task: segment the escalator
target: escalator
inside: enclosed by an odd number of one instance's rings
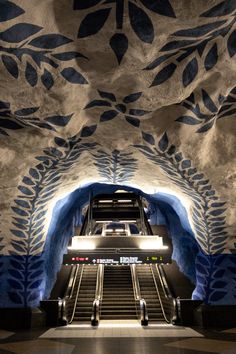
[[[97,274],[98,266],[96,265],[84,265],[84,267],[81,281],[78,295],[77,299],[73,318],[72,322],[79,321],[84,321],[82,322],[90,321],[91,319],[92,310],[92,306],[95,296],[97,278]]]
[[[162,306],[161,301],[159,297],[159,290],[155,278],[154,278],[151,265],[137,265],[136,268],[137,275],[139,283],[140,291],[142,298],[144,298],[146,302],[149,322],[166,322],[165,317]]]
[[[101,320],[119,320],[123,319],[128,320],[133,319],[137,319],[137,315],[133,287],[130,266],[119,266],[105,266],[104,272],[103,295],[101,310]]]

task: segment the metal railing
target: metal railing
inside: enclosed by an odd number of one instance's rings
[[[140,320],[142,326],[147,326],[148,324],[148,316],[146,302],[141,296],[140,288],[136,270],[136,266],[137,265],[134,264],[130,265],[131,273],[132,278],[134,295],[136,310],[137,315]]]
[[[104,271],[104,265],[100,264],[98,267],[97,276],[96,288],[95,295],[95,299],[93,302],[92,312],[91,321],[91,325],[94,326],[98,326],[100,320],[101,304],[103,296],[103,291]]]
[[[84,265],[81,266],[77,265],[75,267],[75,271],[71,272],[71,274],[68,286],[65,297],[62,299],[61,308],[61,323],[65,325],[72,322],[74,315],[77,301],[81,282],[83,271]],[[79,283],[78,280],[78,276],[79,278]],[[81,272],[79,272],[80,270],[81,268]],[[77,285],[78,282],[78,287]]]
[[[67,288],[64,296],[63,299],[61,299],[58,305],[59,307],[59,312],[60,314],[59,319],[62,324],[68,324],[67,313],[67,303],[72,297],[74,290],[75,285],[79,270],[79,265],[77,264],[78,265],[73,265],[71,271],[69,280]]]
[[[84,268],[84,264],[83,263],[79,279],[79,281],[77,289],[74,289],[72,296],[73,295],[75,290],[76,293],[74,301],[73,311],[72,312],[71,317],[68,322],[68,323],[72,323],[74,316],[76,308],[78,298],[81,284],[82,279],[83,275]]]
[[[166,279],[165,275],[162,268],[158,265],[156,263],[155,267],[160,283],[161,289],[158,290],[158,294],[164,316],[168,323],[174,323],[177,321],[178,317],[178,308],[177,299],[174,298],[167,282]],[[155,275],[152,266],[151,267],[151,268],[155,285],[158,288]]]

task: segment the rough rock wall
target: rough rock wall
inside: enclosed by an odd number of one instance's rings
[[[178,197],[188,212],[190,223],[204,255],[230,254],[235,252],[235,154],[236,74],[235,68],[236,38],[236,4],[234,0],[219,1],[155,0],[104,1],[98,0],[52,0],[46,1],[0,0],[0,157],[1,215],[0,236],[1,252],[9,278],[5,279],[9,287],[23,292],[22,286],[37,288],[39,274],[32,277],[36,283],[17,284],[15,278],[24,276],[28,271],[28,257],[41,257],[53,208],[56,202],[79,187],[89,183],[98,182],[130,185],[139,188],[149,194],[164,192]],[[22,258],[25,265],[20,276],[17,272],[17,262]],[[22,301],[20,296],[11,295],[11,300],[20,305]],[[29,293],[32,301],[39,298]],[[210,273],[202,270],[204,277]]]

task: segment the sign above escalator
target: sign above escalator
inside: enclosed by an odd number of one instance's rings
[[[140,254],[126,254],[124,253],[120,254],[116,253],[104,254],[93,253],[95,254],[87,253],[80,254],[76,253],[70,253],[64,255],[63,263],[66,264],[106,264],[110,265],[112,264],[116,265],[127,264],[143,264],[166,263],[171,263],[171,258],[169,254],[142,253]]]

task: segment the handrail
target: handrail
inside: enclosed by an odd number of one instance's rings
[[[99,264],[97,274],[96,288],[95,295],[95,299],[93,302],[92,310],[91,323],[92,326],[96,326],[99,324],[100,316],[100,310],[101,306],[100,305],[102,300],[103,294],[103,290],[104,270],[104,266],[103,264]]]
[[[156,264],[156,269],[160,279],[163,289],[164,292],[166,297],[169,298],[173,298],[173,296],[171,292],[165,277],[162,267],[161,267]]]
[[[137,316],[139,311],[140,313],[140,321],[142,326],[147,326],[148,324],[148,316],[146,302],[143,298],[141,298],[140,286],[139,283],[136,270],[136,266],[137,265],[133,264],[130,266],[132,279],[133,286],[134,296],[136,308]],[[138,312],[137,306],[137,302],[139,305],[139,310]]]
[[[173,313],[171,321],[174,322],[176,322],[179,316],[178,317],[179,309],[178,311],[179,305],[179,300],[175,298],[174,297],[170,289],[167,281],[166,280],[165,274],[161,266],[156,264],[155,266],[159,277],[164,294],[167,299],[171,299],[173,304]]]
[[[162,302],[161,298],[157,284],[154,273],[152,267],[151,263],[150,266],[150,267],[153,278],[154,283],[156,290],[158,296],[162,311],[164,318],[167,323],[171,323],[170,322],[167,318],[166,315]]]
[[[79,269],[79,265],[77,264],[75,265],[73,265],[71,271],[69,280],[67,288],[64,296],[59,303],[59,307],[60,319],[62,322],[63,323],[67,323],[66,308],[66,304],[68,300],[72,297],[74,290],[75,284]]]
[[[74,304],[74,305],[72,313],[71,318],[68,322],[69,323],[71,323],[73,320],[76,308],[76,306],[77,302],[80,289],[82,278],[84,269],[84,265],[83,263],[82,268],[80,275],[80,278],[78,286],[76,293]]]

